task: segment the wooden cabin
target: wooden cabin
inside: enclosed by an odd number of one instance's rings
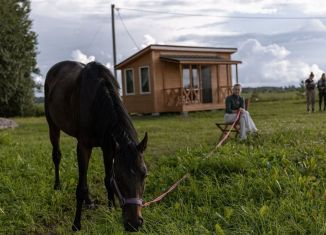
[[[187,46],[154,45],[150,45],[116,65],[115,68],[121,70],[122,84],[122,99],[129,113],[151,113],[174,112],[187,112],[192,111],[221,109],[225,108],[225,97],[231,94],[232,80],[238,81],[238,65],[242,61],[236,61],[231,59],[231,55],[238,50],[234,48],[201,47]]]

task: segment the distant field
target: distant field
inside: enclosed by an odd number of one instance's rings
[[[223,111],[190,113],[188,117],[173,115],[134,117],[133,122],[141,139],[146,130],[149,135],[149,143],[145,158],[149,171],[144,198],[149,201],[186,173],[190,172],[190,178],[181,184],[178,189],[161,202],[143,209],[145,224],[139,234],[326,234],[326,112],[306,113],[303,100],[292,99],[284,100],[274,99],[276,101],[252,102],[250,112],[260,131],[260,137],[251,137],[244,143],[233,139],[213,153],[209,158],[204,157],[216,146],[218,132],[213,123],[223,120]],[[53,191],[54,174],[46,123],[44,117],[37,118],[15,118],[20,128],[0,132],[0,234],[71,234],[71,226],[75,210],[75,189],[77,181],[77,169],[75,149],[76,140],[65,135],[61,139],[63,156],[61,166],[62,191]],[[100,203],[97,210],[83,210],[82,231],[77,234],[124,234],[120,209],[108,210],[105,189],[103,181],[104,175],[103,163],[99,150],[95,150],[90,164],[89,175],[89,187],[91,195]]]
[[[244,93],[243,96],[247,98],[252,97],[252,101],[255,102],[275,101],[280,100],[298,100],[298,98],[303,97],[304,97],[304,93],[301,93],[297,91],[268,91],[270,92],[264,91],[266,92],[252,92]],[[316,96],[317,94],[319,92],[316,92]]]

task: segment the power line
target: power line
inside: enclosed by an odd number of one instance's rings
[[[102,29],[104,25],[105,24],[102,24],[98,26],[97,29],[93,35],[93,36],[90,42],[87,47],[87,50],[89,50],[89,49],[93,44],[99,33]]]
[[[326,19],[326,16],[300,16],[286,17],[278,16],[280,17],[272,16],[235,16],[219,15],[203,14],[193,13],[173,12],[162,11],[147,9],[126,8],[116,8],[119,9],[131,11],[144,12],[148,13],[165,14],[181,16],[203,17],[227,18],[232,19],[248,19],[275,20],[299,20],[320,19]]]
[[[116,8],[116,9],[118,13],[119,18],[127,33],[129,37],[137,48],[139,51],[140,49],[140,47],[139,47],[134,39],[128,30],[121,16],[119,11],[120,9],[121,8]]]

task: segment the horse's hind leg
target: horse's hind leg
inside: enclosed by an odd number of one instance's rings
[[[54,188],[55,190],[59,190],[60,188],[60,184],[59,169],[61,158],[61,153],[59,144],[60,136],[60,129],[54,125],[49,123],[49,129],[50,139],[52,146],[52,158],[55,168],[55,181]]]
[[[77,155],[78,163],[79,175],[79,179],[78,184],[76,190],[76,212],[75,217],[72,228],[73,232],[81,229],[81,221],[82,207],[83,203],[89,196],[87,182],[87,175],[88,165],[91,154],[92,149],[87,147],[79,142],[78,141],[77,148]]]

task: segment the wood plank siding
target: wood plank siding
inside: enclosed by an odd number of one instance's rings
[[[223,109],[225,97],[231,93],[232,81],[232,76],[238,75],[237,70],[237,65],[242,61],[235,61],[231,59],[231,54],[236,52],[236,48],[195,47],[156,45],[150,45],[118,64],[115,68],[121,70],[122,80],[122,99],[129,113],[135,113],[185,112],[202,110]],[[232,75],[232,65],[236,70],[236,74]],[[146,92],[141,91],[146,88]]]

